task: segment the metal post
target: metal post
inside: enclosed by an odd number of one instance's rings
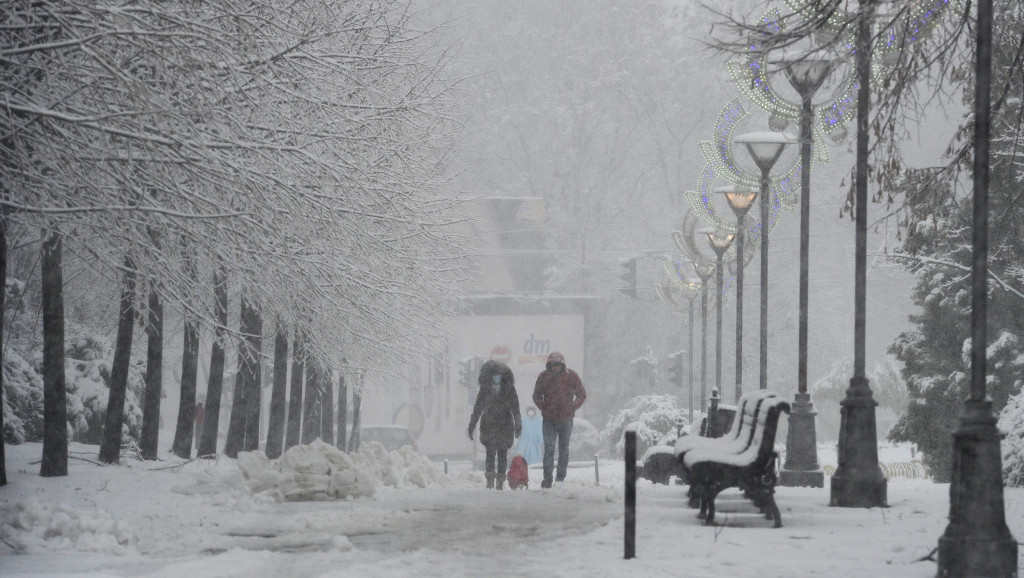
[[[877,437],[875,415],[875,408],[878,404],[873,398],[864,370],[865,335],[867,180],[871,62],[871,18],[874,0],[864,0],[860,6],[857,35],[856,64],[858,79],[857,136],[856,150],[857,156],[855,195],[856,245],[854,375],[851,379],[846,398],[841,403],[841,423],[838,446],[838,467],[831,479],[830,505],[844,507],[885,507],[887,500],[887,481],[878,464]]]
[[[636,495],[636,432],[628,429],[625,433],[625,515],[624,558],[631,559],[635,557],[635,535],[636,513],[635,509]]]
[[[759,386],[761,390],[767,390],[768,330],[768,256],[769,240],[768,231],[770,184],[770,166],[765,166],[761,168],[760,197],[760,323],[760,354],[759,363],[760,367]]]
[[[720,251],[717,256],[716,279],[716,379],[715,383],[719,392],[721,392],[722,354],[722,303],[724,279],[723,262],[723,256]]]
[[[996,426],[997,420],[986,392],[988,207],[991,77],[992,0],[979,0],[977,10],[977,49],[975,95],[975,129],[973,223],[971,350],[971,389],[958,429],[953,435],[953,468],[950,489],[950,522],[938,544],[938,569],[940,577],[961,577],[978,576],[1017,577],[1018,546],[1005,523],[1000,442],[1003,436]]]
[[[689,297],[689,313],[688,317],[689,333],[689,345],[688,350],[689,354],[688,367],[689,399],[688,403],[689,411],[689,423],[692,424],[694,417],[694,385],[693,356],[694,338],[693,333],[694,311],[694,304],[695,294]]]
[[[743,307],[744,247],[745,229],[744,222],[745,210],[737,215],[736,249],[737,253],[736,292],[736,311],[735,380],[735,400],[737,404],[742,394],[742,347],[743,325]]]
[[[701,411],[706,414],[707,408],[707,329],[708,303],[708,280],[711,275],[702,274],[699,270],[698,273],[702,281],[701,302],[701,369],[700,373],[701,383],[700,393]]]
[[[599,456],[595,452],[594,457],[595,479],[595,485],[598,486],[600,485],[599,468]]]
[[[798,388],[790,414],[784,463],[780,473],[779,484],[783,486],[824,487],[824,473],[817,460],[815,413],[807,387],[809,264],[810,179],[811,157],[812,125],[813,116],[812,97],[814,90],[805,87],[800,91],[802,96],[801,131],[801,192],[799,318],[798,337]]]

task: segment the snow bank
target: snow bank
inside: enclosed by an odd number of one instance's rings
[[[439,469],[424,456],[408,447],[404,447],[397,451],[387,451],[380,443],[370,442],[362,445],[359,451],[349,455],[318,439],[311,444],[294,446],[286,451],[279,459],[271,460],[260,452],[242,452],[238,454],[237,464],[253,496],[268,497],[276,501],[311,501],[334,500],[373,496],[380,485],[396,488],[417,487],[446,487],[448,482]]]
[[[78,510],[63,504],[45,506],[33,497],[25,501],[7,506],[0,506],[0,538],[19,553],[33,553],[63,550],[85,551],[123,555],[136,550],[136,536],[125,522],[111,518],[106,512],[99,510]]]

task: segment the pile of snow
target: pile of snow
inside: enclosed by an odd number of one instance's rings
[[[388,451],[378,442],[364,443],[357,452],[348,454],[318,439],[310,444],[294,446],[276,460],[269,459],[260,452],[242,452],[238,454],[237,464],[253,496],[270,498],[276,501],[312,501],[335,500],[373,496],[380,485],[396,488],[417,487],[446,487],[448,482],[442,472],[424,456],[406,446],[396,451]]]
[[[115,520],[102,510],[78,510],[63,504],[52,505],[42,504],[35,498],[30,499],[10,505],[0,506],[0,538],[18,553],[32,553],[68,550],[118,554],[123,555],[135,550],[136,536],[126,523],[120,520]]]

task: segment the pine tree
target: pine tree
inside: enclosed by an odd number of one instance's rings
[[[939,169],[908,173],[903,221],[906,236],[899,257],[918,278],[913,297],[922,312],[910,318],[917,328],[900,335],[889,349],[904,363],[903,373],[911,399],[907,411],[888,436],[890,440],[915,442],[923,454],[923,461],[937,481],[949,481],[951,469],[951,431],[955,429],[969,389],[970,274],[972,251],[972,190],[959,187],[958,171],[970,166],[971,116],[966,116],[949,151],[951,163]],[[1020,3],[998,3],[994,30],[992,148],[989,197],[989,229],[988,376],[987,391],[998,413],[1024,382],[1024,325],[1024,295],[1019,288],[1024,275],[1024,213],[1019,184],[1024,172],[1019,150],[1024,143],[1021,101],[1024,96],[1020,55],[1024,9]]]

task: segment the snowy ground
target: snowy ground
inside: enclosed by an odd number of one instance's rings
[[[888,485],[888,509],[829,508],[828,480],[824,489],[779,488],[777,496],[785,526],[775,530],[735,493],[720,498],[718,526],[704,527],[686,505],[684,486],[656,486],[642,480],[638,487],[637,559],[623,560],[623,462],[601,461],[598,487],[592,463],[570,469],[568,480],[549,490],[539,490],[539,470],[531,469],[531,489],[522,492],[483,490],[483,476],[463,463],[449,463],[449,473],[417,454],[378,451],[340,457],[328,449],[300,453],[285,466],[256,459],[182,462],[169,456],[159,463],[128,460],[120,467],[95,465],[96,446],[72,445],[69,477],[39,478],[40,444],[7,447],[8,485],[0,489],[0,576],[268,577],[273,576],[550,576],[554,577],[653,576],[792,577],[796,576],[933,577],[937,567],[928,557],[946,526],[949,487],[919,479],[893,478]],[[1006,489],[1007,521],[1015,538],[1024,537],[1024,489]],[[910,462],[909,454],[900,448],[880,451],[882,462]],[[349,497],[322,501],[285,501],[288,493],[294,498],[345,494]],[[819,456],[823,466],[834,465],[834,456],[825,448]]]

